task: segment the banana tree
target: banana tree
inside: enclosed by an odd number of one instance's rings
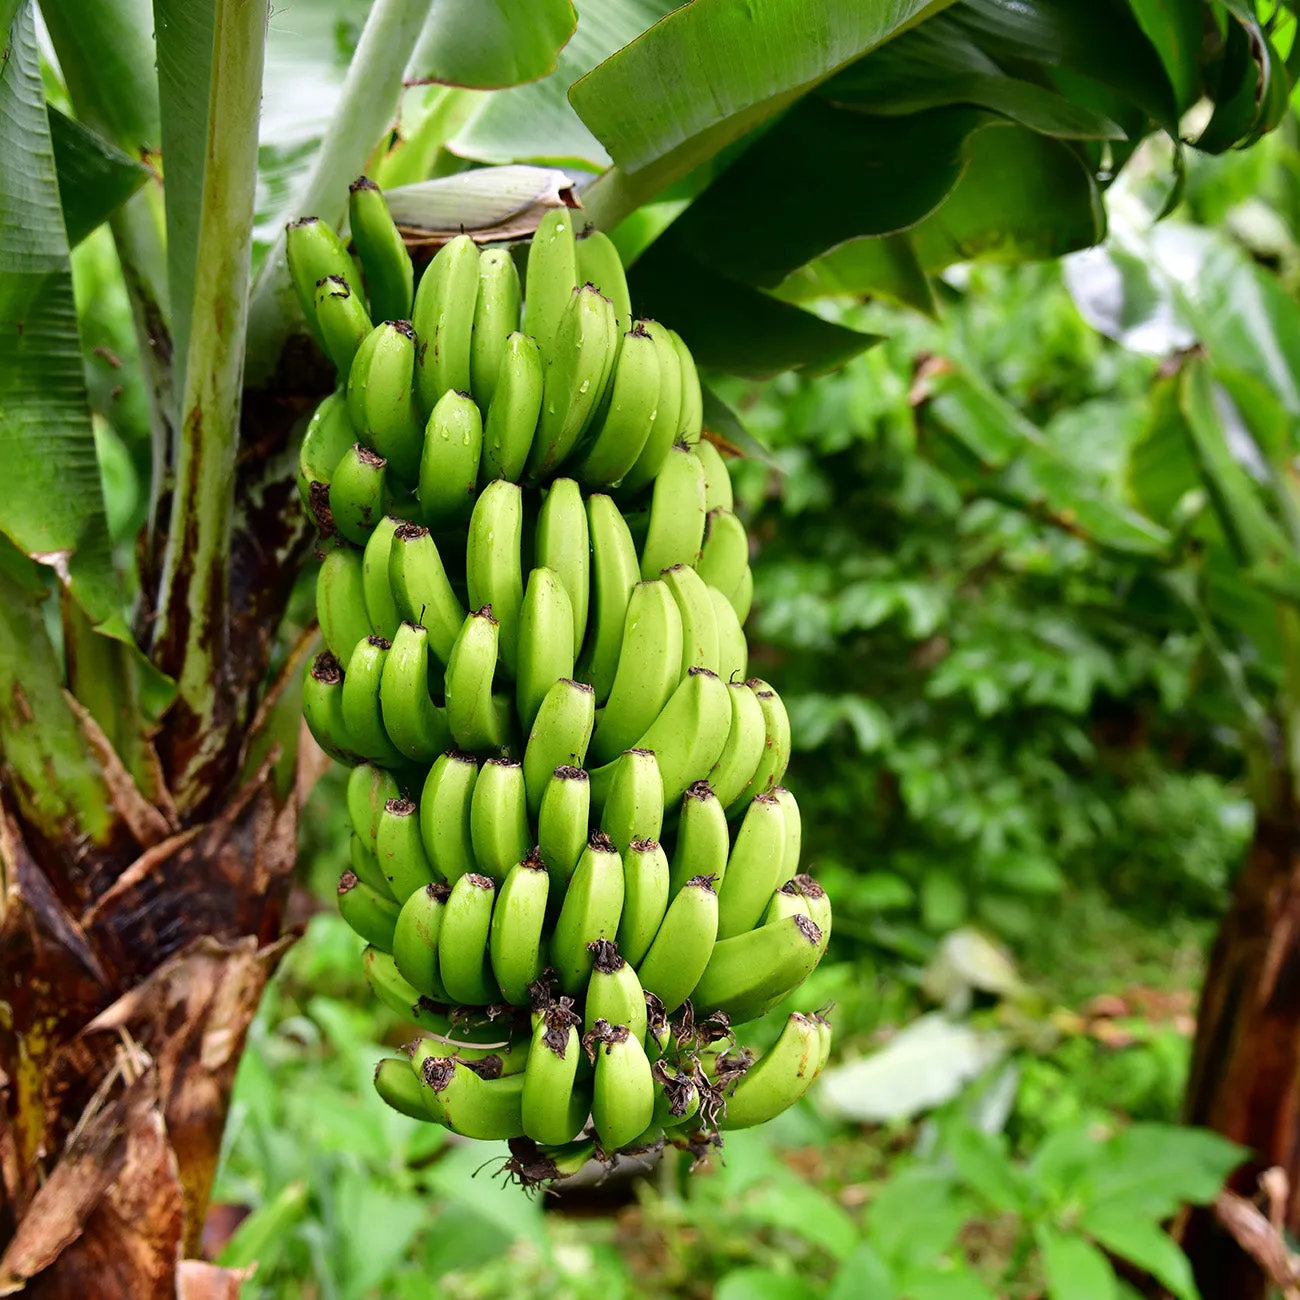
[[[1196,144],[1212,150],[1250,141],[1277,122],[1289,91],[1285,66],[1249,0],[1111,3],[1094,14],[1057,0],[768,0],[763,4],[613,0],[578,21],[569,0],[373,0],[340,68],[331,32],[353,9],[288,22],[255,0],[42,0],[0,0],[0,435],[9,481],[0,498],[0,1070],[0,1288],[116,1296],[228,1293],[237,1284],[195,1257],[243,1034],[286,942],[284,916],[313,751],[299,742],[299,681],[315,635],[292,601],[314,540],[294,486],[295,440],[305,417],[334,382],[299,318],[285,268],[284,221],[308,213],[340,226],[350,181],[367,169],[385,186],[414,247],[432,248],[462,228],[484,243],[524,239],[549,207],[580,202],[632,263],[639,310],[671,316],[706,365],[744,375],[832,367],[874,341],[799,306],[829,290],[931,304],[930,276],[971,255],[1054,256],[1102,238],[1101,187],[1152,130],[1178,137],[1180,114],[1205,95],[1215,108]],[[74,298],[72,249],[106,222],[134,322],[143,445],[139,518],[110,525],[104,490],[120,408],[98,397],[95,314]],[[717,427],[743,438],[716,401]]]

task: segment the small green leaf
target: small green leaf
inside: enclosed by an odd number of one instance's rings
[[[866,1221],[866,1238],[883,1259],[898,1270],[920,1263],[930,1263],[950,1249],[967,1216],[968,1206],[955,1193],[950,1176],[940,1170],[923,1166],[912,1166],[893,1173],[871,1204]]]
[[[273,1261],[275,1248],[283,1243],[308,1210],[309,1189],[303,1181],[293,1181],[284,1185],[276,1196],[244,1219],[223,1248],[217,1261],[224,1268],[243,1268],[258,1261],[265,1268]]]
[[[1059,1232],[1045,1222],[1035,1226],[1035,1234],[1047,1279],[1049,1300],[1115,1300],[1118,1294],[1114,1272],[1105,1255],[1087,1240]]]
[[[1106,1250],[1142,1268],[1181,1300],[1200,1300],[1188,1259],[1171,1238],[1152,1221],[1113,1211],[1103,1206],[1088,1211],[1080,1221],[1080,1227],[1099,1242]]]
[[[856,298],[880,296],[934,317],[937,313],[937,304],[929,278],[919,261],[909,235],[902,233],[880,237],[868,237],[850,240],[793,272],[772,293],[781,300],[797,304],[823,298]]]
[[[893,1277],[884,1262],[870,1243],[862,1242],[842,1264],[824,1300],[896,1300],[897,1291]]]
[[[153,175],[148,168],[135,161],[95,132],[51,107],[49,115],[53,153],[59,177],[59,190],[69,247],[74,247],[108,217]]]
[[[816,1300],[818,1293],[809,1282],[797,1277],[778,1273],[766,1268],[753,1266],[733,1270],[721,1278],[713,1292],[714,1300]]]
[[[968,1124],[960,1124],[950,1131],[944,1143],[944,1150],[965,1182],[997,1211],[1005,1213],[1020,1213],[1024,1206],[1024,1193],[1014,1167],[1008,1157],[1005,1139]]]
[[[509,87],[536,81],[555,71],[557,57],[574,32],[578,21],[571,0],[439,0],[430,16],[418,48],[429,56],[413,69],[415,75],[445,84],[482,89]]]

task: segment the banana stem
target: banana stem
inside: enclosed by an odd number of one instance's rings
[[[326,131],[303,190],[294,196],[287,217],[313,215],[337,228],[347,209],[349,183],[363,171],[377,141],[395,118],[405,68],[430,12],[432,0],[376,0],[364,27],[332,119]],[[282,348],[301,316],[288,275],[283,230],[266,258],[253,289],[248,328],[248,362],[246,385],[259,388],[274,373]]]

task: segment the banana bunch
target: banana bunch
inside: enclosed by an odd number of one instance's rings
[[[287,228],[288,268],[310,331],[338,371],[338,386],[311,415],[301,442],[298,485],[323,539],[315,601],[324,645],[303,680],[303,717],[323,751],[349,768],[350,866],[338,883],[339,912],[366,944],[362,967],[377,997],[422,1031],[405,1055],[380,1062],[374,1086],[390,1106],[468,1137],[510,1140],[521,1177],[561,1177],[588,1158],[670,1141],[717,1145],[721,1131],[760,1123],[795,1103],[826,1062],[832,1035],[823,1016],[792,1013],[774,1046],[760,1058],[736,1048],[731,1026],[760,1018],[800,986],[827,950],[832,912],[825,891],[801,869],[801,820],[795,796],[782,785],[792,745],[788,715],[774,687],[750,673],[744,626],[754,592],[746,530],[735,513],[726,461],[702,432],[701,386],[686,344],[658,322],[635,319],[618,251],[599,231],[578,235],[568,208],[547,214],[529,245],[523,284],[510,251],[457,237],[442,247],[418,279],[379,189],[363,177],[350,188],[350,245],[313,217]]]

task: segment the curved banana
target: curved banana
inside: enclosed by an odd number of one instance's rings
[[[367,946],[362,955],[362,969],[367,982],[380,1002],[405,1020],[440,1033],[446,1031],[448,1024],[443,1008],[422,995],[401,976],[391,955],[372,946]]]
[[[590,552],[587,516],[580,488],[572,478],[557,478],[550,483],[537,518],[534,553],[536,566],[552,569],[559,577],[569,596],[573,616],[575,652],[582,644],[586,632],[590,583]]]
[[[561,765],[554,770],[545,788],[537,818],[539,851],[549,870],[567,887],[589,838],[590,786],[588,775],[582,768]],[[557,889],[551,897],[556,908],[563,891]]]
[[[662,780],[665,807],[674,808],[688,787],[695,781],[705,777],[724,750],[730,729],[731,711],[727,689],[719,677],[706,669],[691,667],[658,716],[637,742],[637,747],[652,749],[656,754]]]
[[[660,386],[656,416],[652,430],[633,466],[623,477],[619,486],[620,497],[632,497],[655,479],[676,439],[681,420],[683,394],[680,361],[669,330],[657,321],[642,321],[641,325],[654,341],[660,360]]]
[[[595,709],[594,694],[592,687],[569,678],[561,678],[546,692],[535,718],[524,750],[523,769],[528,815],[537,818],[546,791],[557,768],[582,768],[594,724]]]
[[[388,500],[387,462],[383,457],[357,442],[346,451],[336,467],[329,486],[329,510],[335,527],[341,536],[359,546],[364,546],[371,532],[385,514]]]
[[[600,783],[604,788],[598,792],[593,781],[592,797],[602,830],[611,840],[622,855],[634,841],[656,841],[661,834],[665,809],[662,780],[656,756],[652,750],[636,748],[625,751],[608,767],[611,775]]]
[[[307,424],[299,450],[297,481],[302,503],[315,514],[317,496],[328,506],[328,488],[336,468],[346,452],[357,440],[357,434],[351,422],[344,393],[337,390],[320,401]]]
[[[391,641],[397,632],[400,620],[389,577],[389,561],[395,529],[403,522],[391,515],[385,515],[370,534],[363,553],[363,595],[371,633]]]
[[[478,871],[500,885],[514,866],[526,857],[532,844],[527,812],[525,786],[522,764],[518,760],[498,758],[485,761],[480,768],[471,803],[471,837]]]
[[[721,1010],[727,1013],[733,1025],[755,1019],[796,988],[815,967],[820,955],[820,930],[807,916],[795,915],[716,943],[705,970],[690,997],[698,1015],[707,1015]]]
[[[544,359],[549,362],[564,312],[579,283],[577,253],[572,213],[566,208],[556,208],[544,214],[529,245],[525,282],[523,330],[538,341]]]
[[[365,273],[366,287],[372,315],[379,320],[407,320],[412,312],[414,277],[412,262],[401,235],[393,221],[383,194],[375,182],[363,175],[349,186],[349,223],[353,242]]]
[[[384,951],[391,951],[399,908],[395,902],[361,880],[350,869],[340,876],[337,888],[338,903],[340,914],[353,931],[368,943]]]
[[[833,1045],[833,1029],[828,1018],[820,1012],[813,1012],[813,1019],[817,1022],[821,1051],[818,1073],[825,1068],[828,1063]]]
[[[383,724],[390,740],[405,758],[419,764],[430,764],[453,743],[446,708],[434,704],[429,692],[429,664],[428,635],[425,628],[403,621],[397,628],[381,674],[380,695]]]
[[[425,1056],[417,1066],[422,1095],[430,1115],[435,1121],[461,1136],[482,1140],[505,1140],[524,1136],[521,1107],[525,1073],[483,1077],[483,1063],[448,1057]]]
[[[492,685],[497,659],[498,624],[487,606],[467,616],[448,658],[445,680],[445,691],[447,719],[452,735],[460,748],[469,751],[500,748],[503,738],[502,720],[492,695]]]
[[[774,892],[762,916],[760,924],[765,925],[789,916],[799,915],[810,916],[809,904],[799,887],[793,880],[788,880]]]
[[[388,800],[379,818],[376,840],[376,854],[381,872],[389,882],[393,896],[399,904],[404,904],[410,895],[434,882],[435,873],[422,841],[417,804],[407,798]]]
[[[331,276],[351,277],[355,274],[354,265],[339,237],[328,224],[312,215],[289,223],[286,227],[286,257],[290,279],[306,322],[317,342],[324,346],[315,313],[315,291],[319,281]]]
[[[652,944],[639,964],[638,974],[644,988],[658,996],[666,1012],[673,1012],[691,997],[712,956],[716,939],[718,915],[718,899],[710,876],[697,876],[688,880],[674,895]]]
[[[346,382],[352,363],[361,343],[373,329],[372,321],[359,295],[355,294],[347,278],[340,275],[331,275],[318,282],[315,292],[314,308],[316,320],[325,352],[334,365],[340,378]]]
[[[655,1089],[649,1060],[640,1039],[634,1036],[627,1025],[611,1025],[606,1021],[597,1021],[587,1036],[588,1050],[595,1052],[592,1117],[598,1139],[605,1151],[611,1153],[633,1142],[650,1124],[654,1109]]]
[[[785,786],[776,785],[771,792],[781,806],[784,818],[785,830],[785,840],[780,873],[780,878],[791,881],[798,873],[799,863],[802,847],[802,824],[801,815],[795,796]]]
[[[794,1104],[805,1094],[820,1070],[822,1057],[822,1041],[819,1025],[814,1018],[796,1011],[790,1015],[776,1043],[749,1068],[728,1096],[718,1124],[724,1131],[751,1127],[771,1120]]]
[[[707,516],[707,530],[699,553],[697,568],[705,582],[721,591],[733,604],[749,562],[749,541],[744,525],[732,511],[719,509]]]
[[[765,745],[754,773],[739,797],[742,808],[745,800],[770,790],[781,781],[789,764],[791,736],[788,714],[779,696],[769,684],[758,678],[750,678],[748,684],[753,690],[762,710],[765,726]]]
[[[623,643],[616,671],[603,712],[596,724],[590,749],[592,761],[607,764],[625,749],[635,746],[661,712],[677,685],[682,652],[681,616],[666,583],[657,579],[638,583],[631,593],[625,617]]]
[[[491,401],[485,418],[483,451],[480,466],[480,483],[500,477],[516,483],[522,476],[541,413],[544,385],[544,367],[538,343],[534,338],[516,331],[506,341]]]
[[[585,1025],[589,1031],[598,1019],[604,1019],[612,1024],[626,1024],[637,1039],[644,1039],[647,1031],[648,1018],[645,994],[634,968],[621,954],[617,943],[602,938],[591,945],[594,959],[593,969],[586,993],[584,1015]]]
[[[723,880],[730,851],[730,835],[724,808],[707,781],[696,781],[683,794],[675,844],[670,863],[670,891],[674,895],[694,876],[708,876],[716,886]]]
[[[567,302],[552,348],[539,338],[546,364],[541,416],[525,468],[526,477],[536,483],[553,475],[580,441],[601,400],[620,342],[611,302],[589,285],[582,285]]]
[[[587,946],[600,938],[612,938],[616,935],[624,898],[624,881],[621,857],[609,838],[599,831],[593,832],[569,882],[551,940],[550,958],[561,990],[572,997],[585,991],[595,958]]]
[[[470,350],[470,391],[486,417],[493,399],[509,336],[517,330],[520,318],[521,292],[519,277],[511,254],[505,247],[481,250],[479,262],[479,286],[474,310]]]
[[[732,485],[726,462],[717,446],[708,437],[703,437],[693,445],[696,453],[704,467],[706,492],[705,503],[706,514],[719,509],[729,511],[734,510],[734,497]]]
[[[522,1092],[522,1120],[525,1133],[535,1141],[550,1145],[562,1145],[573,1140],[585,1125],[590,1112],[591,1088],[577,1079],[582,1053],[576,1017],[570,1008],[555,1001],[546,1010],[534,1030]]]
[[[719,940],[725,940],[752,929],[758,923],[781,879],[786,834],[784,814],[780,803],[772,794],[760,794],[752,800],[737,831],[724,878],[719,889]]]
[[[516,704],[520,727],[526,735],[530,733],[543,699],[557,679],[573,677],[575,657],[571,603],[562,580],[553,570],[538,566],[529,573],[520,614],[516,682]]]
[[[739,616],[729,599],[716,587],[708,586],[707,590],[714,608],[718,630],[718,673],[727,683],[739,683],[745,681],[748,665],[748,647]]]
[[[810,875],[800,873],[793,878],[808,902],[810,917],[822,932],[821,949],[824,953],[832,932],[832,910],[829,897],[824,888]]]
[[[650,948],[664,918],[669,902],[669,863],[662,847],[657,841],[639,840],[633,842],[623,856],[625,891],[624,902],[617,935],[618,947],[627,962],[634,966],[640,962]]]
[[[522,491],[516,483],[496,478],[485,486],[472,507],[466,546],[466,571],[469,602],[473,609],[489,605],[498,623],[498,654],[507,672],[514,676],[517,665],[519,615],[523,599],[521,556],[523,516]]]
[[[424,435],[424,422],[415,402],[413,386],[418,341],[409,320],[386,320],[374,328],[360,344],[348,373],[347,394],[350,418],[366,443],[390,462],[392,472],[406,487],[416,484]]]
[[[661,357],[660,350],[641,321],[629,331],[624,331],[613,374],[608,401],[594,419],[591,434],[571,467],[573,476],[589,488],[617,487],[636,462],[654,430],[658,414]]]
[[[380,694],[383,670],[391,643],[379,637],[368,637],[357,643],[349,659],[341,696],[342,717],[353,746],[367,758],[384,766],[400,768],[405,760],[389,738],[383,724]]]
[[[472,794],[478,778],[478,762],[472,755],[457,751],[451,751],[437,757],[425,781],[419,804],[421,837],[429,860],[435,872],[451,885],[463,875],[475,871],[471,826]]]
[[[682,389],[681,404],[675,438],[695,446],[701,441],[703,417],[703,407],[701,386],[694,360],[685,342],[676,331],[670,329],[669,334],[678,358]]]
[[[614,681],[622,649],[628,605],[634,588],[640,580],[639,560],[628,526],[613,499],[603,494],[592,494],[587,501],[589,536],[592,553],[592,575],[591,616],[586,647],[583,653],[580,676],[594,687],[598,707],[606,702]]]
[[[591,227],[577,236],[577,282],[590,283],[613,304],[619,331],[626,334],[631,324],[631,300],[625,272],[617,248],[607,234]]]
[[[449,241],[435,255],[419,281],[411,317],[421,344],[416,369],[416,391],[421,409],[430,416],[446,393],[452,390],[463,394],[471,391],[471,343],[479,286],[480,252],[471,237],[462,234]]]
[[[382,1059],[376,1064],[373,1080],[375,1090],[382,1100],[393,1109],[409,1117],[426,1122],[431,1122],[431,1118],[423,1102],[418,1082],[408,1059],[391,1057]]]
[[[644,579],[658,578],[664,570],[679,564],[693,566],[700,559],[706,519],[704,508],[705,490],[703,465],[692,449],[683,444],[675,444],[670,448],[654,482],[646,537],[641,552],[641,574]]]
[[[376,855],[354,831],[349,838],[349,861],[352,872],[363,882],[387,898],[392,898],[392,892],[389,883],[380,870]]]
[[[316,611],[326,645],[330,652],[345,665],[358,642],[372,634],[365,602],[365,579],[362,552],[350,546],[339,546],[327,553],[319,571],[316,586]]]
[[[749,787],[766,748],[767,732],[762,706],[753,689],[747,682],[729,681],[728,688],[731,710],[731,722],[726,744],[708,777],[720,804],[729,814],[732,809],[743,810],[742,796]]]
[[[441,980],[438,961],[438,950],[442,921],[451,887],[442,882],[434,882],[414,891],[401,906],[392,941],[392,951],[398,971],[419,993],[439,1003],[448,1003],[452,1001]]]
[[[504,1000],[514,1005],[527,1006],[530,1002],[529,987],[541,976],[545,963],[543,936],[550,882],[546,865],[537,852],[531,851],[510,868],[498,892],[490,926],[489,951],[492,970]]]
[[[430,414],[423,438],[423,450],[419,461],[418,492],[423,520],[433,529],[446,529],[460,526],[469,518],[475,498],[483,438],[482,420],[477,406],[462,390],[447,390],[440,398]]]
[[[752,568],[747,566],[743,574],[738,588],[730,602],[736,615],[738,623],[743,626],[749,615],[752,606],[754,591],[754,580]]]
[[[416,524],[403,523],[395,530],[389,561],[389,576],[398,612],[402,620],[423,626],[428,630],[430,647],[442,665],[448,663],[454,645],[466,621],[466,611],[450,583],[436,543],[427,528]]]
[[[440,978],[454,1002],[474,1006],[483,1006],[499,1002],[501,997],[492,975],[488,947],[490,928],[496,889],[491,878],[473,871],[461,876],[453,883],[444,911],[438,946]]]
[[[349,767],[365,761],[349,734],[342,712],[342,698],[345,676],[337,659],[327,650],[317,655],[304,674],[302,707],[305,722],[319,747],[332,758]]]
[[[686,565],[676,565],[664,571],[662,575],[678,606],[683,628],[683,652],[680,674],[683,679],[691,667],[699,667],[718,675],[720,666],[718,619],[709,589],[693,568]]]

